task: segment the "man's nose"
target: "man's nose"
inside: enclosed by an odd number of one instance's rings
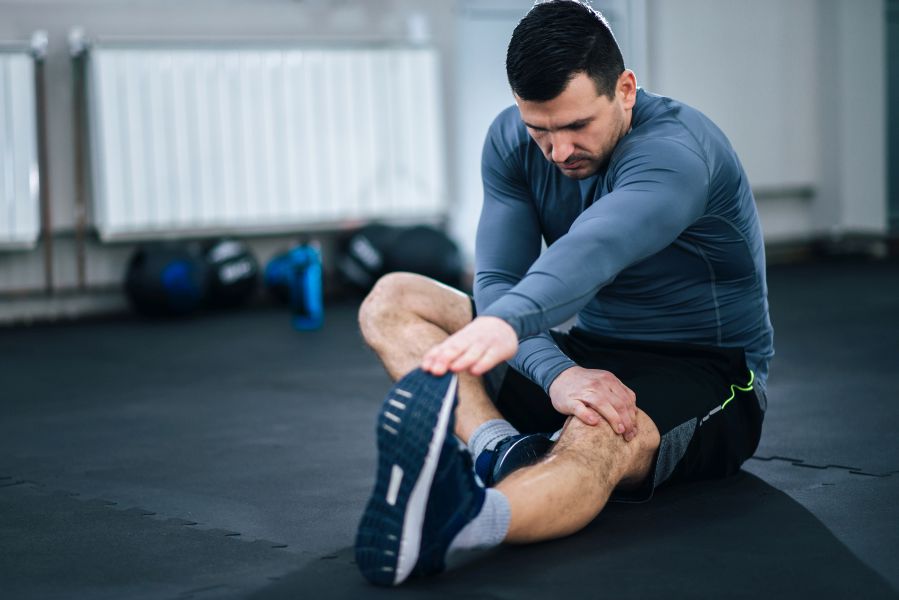
[[[563,163],[572,155],[574,147],[567,135],[556,133],[551,137],[551,160],[555,163]]]

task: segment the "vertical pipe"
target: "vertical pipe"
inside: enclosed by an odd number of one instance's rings
[[[887,0],[887,122],[888,142],[887,165],[899,165],[899,0]],[[889,168],[888,194],[889,210],[889,231],[892,237],[894,246],[899,250],[899,169]]]
[[[48,151],[46,87],[45,69],[46,55],[48,40],[46,32],[38,31],[33,35],[31,45],[35,63],[35,93],[38,161],[39,192],[41,219],[41,236],[44,252],[44,277],[45,293],[51,296],[54,292],[52,208],[51,202]]]
[[[72,109],[75,173],[75,212],[76,216],[75,233],[77,284],[77,289],[83,292],[86,288],[86,272],[85,235],[87,224],[86,193],[86,164],[84,153],[86,147],[85,130],[86,113],[85,104],[86,86],[85,82],[86,48],[82,31],[73,29],[69,37],[70,53],[72,57],[73,98]]]

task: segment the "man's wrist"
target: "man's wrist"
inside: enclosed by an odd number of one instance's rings
[[[571,369],[578,366],[574,361],[570,361],[561,365],[549,373],[551,375],[545,378],[546,384],[544,388],[545,392],[552,398],[552,387],[559,379],[562,374]]]

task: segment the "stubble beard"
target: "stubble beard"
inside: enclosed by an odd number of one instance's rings
[[[603,157],[585,156],[578,159],[584,161],[584,164],[575,169],[569,170],[563,168],[562,165],[556,164],[555,165],[563,175],[571,179],[578,180],[582,180],[591,177],[601,170],[608,162],[608,157]]]

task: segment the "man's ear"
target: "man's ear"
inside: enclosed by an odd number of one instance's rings
[[[636,77],[633,71],[625,69],[619,77],[616,86],[616,95],[622,99],[625,109],[631,109],[635,103],[636,99],[637,84]]]

